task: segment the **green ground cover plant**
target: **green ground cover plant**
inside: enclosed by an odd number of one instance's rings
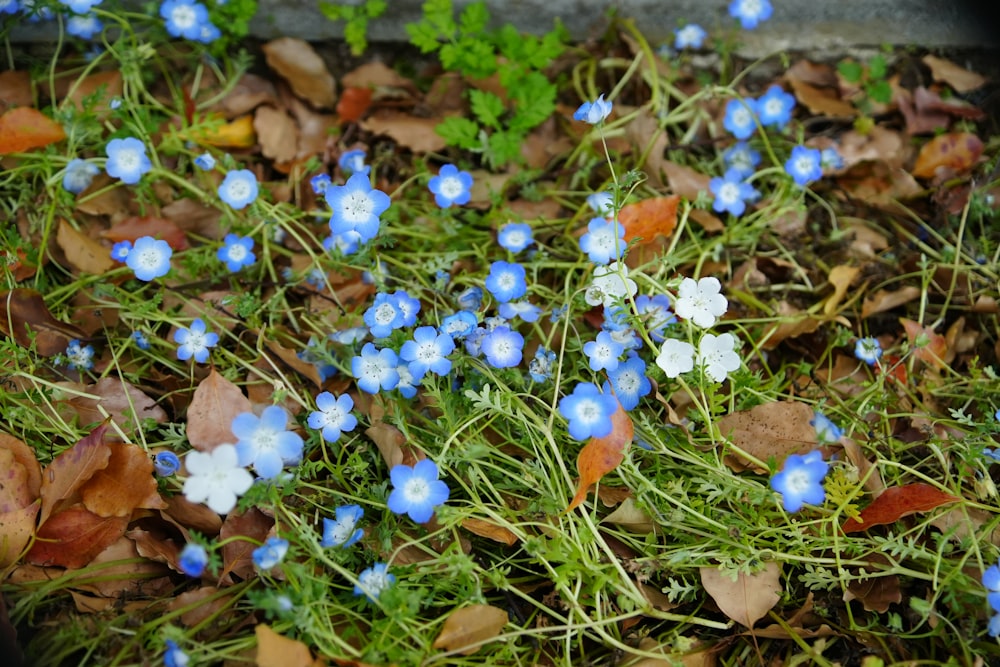
[[[0,7],[8,70],[0,75],[0,366],[0,592],[0,652],[13,665],[716,665],[990,664],[1000,659],[1000,518],[995,481],[1000,461],[998,139],[984,106],[988,80],[938,54],[883,50],[860,71],[784,53],[748,63],[737,55],[740,35],[782,9],[764,0],[733,0],[730,23],[705,29],[679,19],[674,42],[653,45],[632,20],[612,18],[599,38],[573,45],[558,25],[540,37],[493,25],[484,5],[430,1],[409,33],[424,62],[366,63],[335,72],[314,46],[284,37],[259,46],[243,40],[253,3],[168,0],[134,15],[106,0],[9,0]],[[61,37],[50,53],[19,49],[10,36],[29,21],[55,21]],[[351,47],[363,49],[364,24],[384,6],[370,1],[352,14],[326,9],[329,16],[355,23]]]

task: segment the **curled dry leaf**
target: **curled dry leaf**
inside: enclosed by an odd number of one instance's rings
[[[767,327],[758,342],[762,349],[770,350],[776,348],[782,341],[816,331],[826,319],[817,317],[807,312],[793,307],[785,301],[780,301],[777,307],[777,321]]]
[[[817,441],[815,427],[809,423],[814,417],[814,410],[803,402],[786,401],[761,404],[748,410],[732,413],[721,418],[717,423],[720,433],[745,452],[764,462],[771,458],[780,461],[794,453],[805,453],[816,447]],[[737,472],[749,469],[762,474],[768,471],[736,453],[725,456],[725,464]]]
[[[62,126],[35,109],[30,107],[15,107],[5,112],[0,118],[0,155],[23,152],[35,148],[43,147],[62,140],[66,137]]]
[[[34,533],[35,519],[40,507],[37,482],[33,485],[30,463],[28,468],[20,462],[13,448],[0,448],[0,568],[5,568],[16,561]],[[0,434],[0,440],[9,440],[8,444],[16,443],[21,446],[26,447],[22,442],[4,434]],[[37,474],[38,463],[32,461]]]
[[[381,421],[374,421],[365,433],[371,440],[375,442],[386,464],[390,468],[400,464],[411,466],[420,460],[426,458],[423,452],[407,444],[404,434],[396,427]]]
[[[56,241],[70,266],[80,272],[89,274],[98,275],[102,274],[114,267],[115,263],[111,258],[107,247],[76,229],[65,219],[61,219],[57,230]]]
[[[696,200],[700,193],[708,191],[711,177],[695,170],[664,159],[661,165],[662,170],[666,174],[669,185],[672,192],[690,201]]]
[[[297,152],[298,134],[298,128],[292,118],[283,110],[267,105],[262,105],[256,109],[253,124],[263,155],[268,158],[281,162],[288,162],[295,158]]]
[[[946,337],[933,331],[933,327],[923,326],[918,322],[905,318],[900,318],[900,322],[903,326],[909,343],[913,349],[915,357],[926,364],[939,368],[944,367],[944,360],[947,355],[948,347]]]
[[[834,293],[828,298],[824,304],[824,314],[829,316],[838,312],[838,307],[846,294],[855,277],[860,273],[860,268],[842,265],[832,268],[828,276],[828,280],[834,287]]]
[[[508,621],[508,612],[493,606],[480,604],[467,606],[454,611],[449,615],[433,645],[434,649],[443,649],[463,655],[471,655],[499,634]]]
[[[778,563],[771,561],[759,572],[749,575],[738,573],[734,579],[718,568],[704,567],[699,569],[702,585],[723,612],[731,619],[747,627],[752,627],[756,621],[763,617],[779,601],[782,588],[780,582],[781,569]]]
[[[921,296],[922,290],[915,286],[907,286],[895,291],[880,290],[865,299],[862,305],[861,317],[866,318],[874,314],[887,311],[909,302]]]
[[[852,580],[843,595],[844,602],[849,602],[856,599],[862,602],[865,610],[881,613],[888,611],[890,604],[898,604],[903,600],[898,577],[894,575],[884,575],[882,576],[867,576]],[[881,554],[873,553],[863,558],[874,566],[864,568],[870,573],[892,566],[889,560]]]
[[[518,542],[518,536],[507,528],[490,521],[470,517],[462,521],[462,527],[472,533],[481,537],[485,537],[508,546],[512,546]]]
[[[445,140],[435,132],[436,126],[441,122],[441,118],[419,118],[406,113],[387,110],[379,110],[360,123],[362,128],[374,134],[382,134],[388,136],[402,146],[416,153],[423,153],[441,151],[447,146]]]
[[[250,402],[238,387],[213,369],[207,377],[200,382],[194,393],[188,412],[187,437],[192,446],[199,451],[210,451],[220,444],[236,442],[230,428],[232,421],[238,415],[252,410]]]
[[[5,568],[17,562],[25,548],[34,536],[36,529],[36,520],[41,504],[40,499],[35,501],[21,508],[0,513],[0,568]]]
[[[80,492],[84,506],[96,515],[103,517],[115,516],[128,517],[137,509],[165,509],[167,506],[158,493],[152,460],[140,446],[126,443],[109,444],[111,454],[107,466],[94,472],[90,479],[80,487]]]
[[[12,338],[22,347],[30,348],[34,340],[37,353],[47,358],[65,352],[69,340],[85,338],[85,333],[75,326],[58,321],[51,315],[40,292],[27,288],[17,288],[0,293],[0,332]]]
[[[949,170],[955,172],[963,172],[977,164],[982,154],[984,146],[979,137],[971,133],[956,132],[936,136],[923,146],[911,171],[912,175],[919,178],[932,178],[941,170]]]
[[[128,241],[133,242],[137,239],[144,236],[150,236],[167,242],[173,250],[178,251],[188,248],[185,232],[171,219],[157,216],[132,216],[117,222],[100,235],[112,242]],[[105,255],[109,255],[109,251],[105,249]]]
[[[959,93],[966,93],[981,87],[987,82],[986,78],[976,73],[965,69],[948,60],[927,53],[921,60],[930,69],[932,78],[936,81],[947,83],[952,89]]]
[[[273,40],[262,46],[269,66],[288,82],[292,90],[297,96],[306,100],[318,108],[332,108],[336,102],[335,89],[335,81],[322,59],[308,42],[300,39],[286,37]]]
[[[634,426],[631,418],[619,403],[617,410],[611,417],[613,425],[611,433],[607,436],[600,438],[591,438],[578,454],[577,465],[580,476],[577,491],[564,512],[569,512],[576,508],[585,500],[590,486],[600,481],[603,476],[617,467],[623,459],[625,447],[632,441],[634,434]]]
[[[372,103],[373,93],[372,89],[368,87],[347,87],[343,91],[336,105],[336,111],[342,120],[348,122],[355,122],[361,119],[367,111]]]
[[[278,634],[265,624],[258,624],[255,628],[257,643],[256,667],[311,667],[319,662],[315,663],[308,647],[301,642]]]
[[[859,532],[876,526],[890,524],[905,516],[920,512],[926,512],[943,505],[961,501],[962,499],[940,490],[929,484],[921,483],[886,488],[870,505],[861,511],[859,519],[849,518],[842,526],[843,533]]]
[[[639,507],[633,497],[626,497],[613,512],[602,519],[600,523],[609,523],[620,527],[637,534],[648,534],[654,532],[656,526],[653,519],[645,509]]]
[[[103,439],[108,427],[106,423],[99,426],[73,446],[59,454],[43,472],[40,493],[42,508],[39,524],[43,525],[59,506],[76,502],[79,488],[90,479],[97,471],[107,467],[112,452]]]
[[[41,469],[33,450],[21,440],[11,435],[0,432],[0,450],[5,450],[11,452],[13,459],[12,466],[21,466],[24,470],[26,475],[25,482],[29,499],[38,498],[41,484]]]
[[[220,580],[227,583],[233,583],[232,574],[244,579],[251,577],[256,570],[252,560],[252,551],[267,538],[269,532],[274,525],[274,520],[256,508],[251,508],[244,512],[232,512],[227,515],[219,534],[219,539],[226,542],[222,548],[223,564]]]
[[[842,99],[837,91],[833,89],[820,87],[796,78],[790,78],[789,82],[795,98],[813,114],[835,118],[852,118],[860,113],[855,107]]]

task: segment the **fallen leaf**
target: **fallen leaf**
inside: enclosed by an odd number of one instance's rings
[[[233,596],[222,592],[219,588],[211,586],[204,586],[180,594],[167,605],[167,611],[171,612],[180,611],[179,622],[188,627],[199,626],[221,610],[227,607],[231,602]]]
[[[91,478],[95,472],[107,467],[111,454],[110,447],[102,441],[109,424],[103,423],[73,446],[56,456],[51,463],[42,473],[40,492],[42,503],[39,525],[43,525],[59,505],[75,502],[78,489]]]
[[[680,199],[679,195],[662,197],[655,197],[628,204],[622,207],[619,213],[619,220],[625,231],[625,241],[629,243],[638,238],[640,245],[653,243],[658,235],[669,237],[677,225],[677,210]]]
[[[176,225],[180,229],[213,240],[219,240],[223,238],[223,232],[219,223],[222,214],[219,208],[200,203],[192,199],[185,198],[175,200],[161,209],[161,214]]]
[[[433,649],[443,649],[463,655],[471,655],[499,634],[508,621],[508,615],[506,611],[490,605],[477,604],[463,607],[449,614],[438,636],[433,643]]]
[[[103,550],[123,536],[129,520],[123,517],[100,517],[87,510],[81,505],[74,505],[55,514],[43,522],[36,533],[36,539],[25,558],[27,562],[38,565],[74,568],[81,568],[87,565]]]
[[[578,455],[577,466],[580,477],[577,490],[564,513],[572,511],[585,500],[590,487],[601,480],[603,476],[617,467],[623,459],[625,447],[632,441],[634,434],[634,426],[631,418],[620,404],[611,418],[613,426],[610,435],[600,438],[591,438]]]
[[[179,494],[165,499],[169,507],[160,513],[165,519],[178,526],[192,529],[207,535],[217,535],[221,529],[222,519],[219,514],[211,510],[203,504],[190,502],[183,495]]]
[[[934,80],[946,83],[954,90],[959,93],[966,93],[981,87],[987,82],[986,78],[978,74],[965,69],[948,60],[927,53],[921,60],[931,71],[931,75]]]
[[[156,216],[131,216],[116,223],[100,234],[105,238],[113,242],[128,241],[133,242],[137,239],[144,236],[150,236],[167,242],[173,250],[180,251],[189,247],[184,231],[170,219]],[[110,251],[105,250],[105,255]]]
[[[886,488],[878,467],[866,458],[860,446],[852,438],[842,437],[838,442],[843,446],[846,457],[858,470],[858,477],[864,480],[864,488],[877,498]]]
[[[738,572],[735,580],[718,568],[710,567],[699,568],[702,585],[723,612],[731,619],[749,628],[779,602],[781,590],[780,580],[781,569],[778,563],[771,561],[761,571],[751,575]]]
[[[35,534],[36,526],[36,520],[41,504],[41,500],[37,500],[24,507],[6,512],[0,512],[0,568],[6,568],[18,561],[23,551]]]
[[[828,298],[824,304],[824,314],[828,316],[834,315],[837,311],[841,301],[842,301],[855,277],[860,273],[861,268],[841,265],[832,268],[828,276],[828,280],[834,287],[834,293]]]
[[[131,384],[119,378],[107,376],[86,387],[87,396],[74,395],[67,402],[77,411],[82,425],[103,421],[106,417],[98,408],[102,408],[115,424],[128,434],[139,428],[144,420],[151,419],[160,425],[168,420],[166,413],[153,399]]]
[[[792,453],[805,453],[814,448],[817,442],[815,427],[809,423],[814,417],[814,410],[804,403],[792,401],[763,403],[748,410],[731,413],[719,419],[717,423],[720,433],[743,451],[766,463],[769,459],[782,460]],[[737,452],[725,456],[725,464],[737,472],[750,468],[759,473],[765,473],[768,469],[758,466]]]
[[[920,178],[930,178],[934,176],[942,169],[947,169],[956,172],[966,171],[978,163],[984,147],[983,143],[975,134],[958,132],[939,135],[927,142],[921,149],[911,172],[913,176]]]
[[[23,152],[35,148],[43,147],[62,140],[66,137],[62,126],[35,109],[30,107],[15,107],[5,112],[0,118],[0,155]]]
[[[296,124],[286,111],[267,105],[262,105],[255,110],[253,125],[264,156],[279,162],[288,162],[295,158],[297,153],[298,131]]]
[[[796,99],[813,114],[835,118],[851,118],[859,114],[858,110],[854,106],[840,98],[839,94],[833,89],[818,87],[808,82],[790,77],[789,83]]]
[[[309,43],[300,39],[285,37],[265,43],[263,48],[268,66],[289,83],[294,93],[319,108],[332,108],[335,103],[335,81],[322,59]]]
[[[666,175],[671,191],[690,201],[695,201],[701,193],[709,191],[710,176],[692,169],[664,159],[661,165],[662,170]]]
[[[80,110],[84,110],[84,101],[87,97],[92,99],[92,111],[100,118],[105,118],[111,111],[110,104],[113,99],[123,94],[123,79],[120,71],[116,70],[98,72],[74,81],[62,103],[64,108],[68,102]]]
[[[246,580],[255,574],[255,567],[252,561],[252,553],[267,537],[275,521],[253,506],[245,512],[230,512],[223,523],[218,538],[226,543],[222,546],[223,566],[219,580],[229,583],[233,583],[232,574]]]
[[[109,446],[111,454],[107,466],[94,472],[90,479],[79,488],[83,503],[88,510],[101,517],[117,516],[129,517],[135,509],[165,509],[167,506],[158,493],[152,460],[141,447],[128,443],[117,443]]]
[[[399,74],[396,70],[379,61],[375,61],[362,64],[341,78],[342,84],[347,87],[366,87],[413,88],[414,84],[408,79]]]
[[[302,359],[298,355],[295,350],[280,345],[269,337],[265,337],[264,342],[269,351],[275,354],[283,362],[303,376],[313,382],[317,388],[321,388],[323,383],[317,366]]]
[[[86,338],[85,333],[73,325],[60,322],[51,315],[40,292],[27,288],[17,288],[0,293],[0,331],[14,339],[21,346],[29,350],[34,340],[37,353],[42,356],[49,357],[65,352],[70,339]]]
[[[648,534],[655,531],[656,525],[649,513],[644,509],[639,507],[633,497],[626,497],[613,512],[602,519],[600,523],[610,523],[637,534]]]
[[[933,327],[923,326],[918,322],[905,318],[900,318],[900,322],[903,326],[909,343],[913,350],[914,356],[929,365],[939,368],[943,367],[948,348],[945,336],[934,332]]]
[[[102,274],[114,267],[115,263],[111,258],[107,247],[76,229],[64,219],[60,219],[56,237],[56,241],[72,268],[83,273],[98,275]]]
[[[221,101],[220,106],[227,117],[232,118],[245,115],[252,111],[261,104],[268,104],[277,105],[277,92],[272,81],[264,77],[250,73],[244,73],[234,87]]]
[[[11,435],[0,432],[0,450],[6,450],[12,453],[16,465],[22,466],[26,474],[26,485],[31,499],[38,498],[41,484],[41,469],[33,450],[21,440]]]
[[[7,70],[0,73],[0,113],[14,107],[30,107],[33,103],[31,73],[26,70]]]
[[[843,601],[848,602],[855,599],[861,601],[865,610],[881,613],[888,611],[890,604],[898,604],[903,600],[898,577],[894,575],[873,576],[861,577],[848,582],[847,590],[843,593]],[[892,567],[890,562],[884,555],[873,553],[863,558],[875,566],[863,568],[870,572],[877,572],[882,569]]]
[[[336,106],[336,112],[343,121],[354,122],[360,120],[367,111],[371,104],[373,95],[372,89],[368,87],[347,87],[342,92],[339,100]]]
[[[519,539],[516,534],[507,528],[490,521],[470,517],[462,521],[462,527],[472,533],[478,536],[487,538],[497,542],[512,546],[517,543]]]
[[[860,512],[859,519],[850,518],[841,526],[844,533],[863,531],[875,526],[891,524],[903,517],[920,512],[926,512],[942,505],[958,502],[962,499],[942,491],[931,485],[923,483],[915,483],[886,489],[873,502]]]
[[[405,148],[417,153],[437,152],[443,150],[446,146],[445,140],[435,132],[436,126],[441,122],[441,118],[426,118],[416,117],[406,113],[388,110],[379,110],[359,123],[363,129],[374,134],[379,134],[388,136]]]
[[[170,572],[160,563],[156,563],[141,559],[134,542],[127,537],[123,536],[99,553],[87,566],[91,567],[100,565],[99,576],[86,578],[91,581],[75,583],[73,587],[107,598],[116,598],[120,600],[129,594],[151,595],[158,588],[162,594],[171,594],[175,586],[166,575]],[[161,575],[158,581],[150,579],[150,575]],[[66,575],[71,576],[79,573],[69,570]]]
[[[254,146],[257,140],[253,125],[253,115],[247,114],[230,121],[215,125],[192,128],[179,133],[181,139],[193,141],[198,144],[226,148],[248,148]],[[211,116],[207,119],[211,121],[221,120],[221,116]]]
[[[821,318],[796,308],[784,301],[780,301],[775,316],[778,320],[769,325],[761,335],[758,343],[762,349],[769,350],[774,349],[786,339],[793,338],[816,331],[827,318]]]
[[[195,391],[187,413],[188,421],[186,433],[189,441],[194,448],[200,451],[211,451],[219,444],[236,442],[230,427],[233,420],[237,415],[253,411],[250,402],[238,387],[213,369],[205,379],[201,381]]]
[[[921,296],[923,292],[919,287],[913,286],[907,286],[895,291],[880,290],[864,299],[862,306],[861,317],[866,318],[872,315],[890,310],[907,303]]]
[[[394,426],[380,421],[374,421],[370,427],[365,431],[366,436],[375,442],[386,464],[390,469],[396,465],[402,464],[411,466],[426,457],[422,452],[406,444],[406,439],[402,432]]]

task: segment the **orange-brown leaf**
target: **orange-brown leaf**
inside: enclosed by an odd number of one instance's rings
[[[449,615],[433,645],[434,649],[443,649],[465,655],[470,655],[476,652],[486,643],[498,635],[508,621],[508,615],[506,611],[490,605],[476,604],[456,610]]]
[[[654,242],[658,234],[667,237],[671,235],[677,224],[677,210],[680,199],[679,194],[661,197],[656,197],[625,205],[619,213],[619,220],[624,227],[626,243],[638,238],[640,246]]]
[[[301,642],[278,634],[265,624],[258,624],[255,629],[257,644],[256,667],[310,667],[315,664],[309,648]]]
[[[189,246],[184,232],[176,223],[169,219],[155,216],[132,216],[118,222],[102,233],[103,237],[113,242],[128,241],[133,242],[140,237],[149,236],[166,241],[174,251],[184,250]]]
[[[115,516],[128,517],[136,508],[155,509],[164,509],[168,506],[159,495],[151,458],[138,445],[122,443],[110,445],[111,454],[107,466],[97,471],[80,489],[84,506],[96,515],[103,517]]]
[[[40,493],[42,501],[42,508],[39,524],[43,526],[58,505],[74,499],[80,487],[85,483],[98,471],[107,467],[111,454],[109,446],[102,441],[108,425],[104,422],[72,447],[59,454],[43,472]]]
[[[99,554],[123,535],[129,519],[122,517],[100,517],[90,512],[80,505],[74,505],[52,516],[38,529],[35,542],[25,558],[29,563],[47,566],[58,566],[70,568],[80,568],[86,566]]]
[[[36,500],[27,506],[7,512],[0,513],[0,568],[5,568],[17,561],[20,555],[34,534],[36,527],[36,518],[40,508],[40,500]]]
[[[470,517],[462,521],[462,527],[474,534],[483,537],[511,546],[517,543],[519,539],[517,535],[507,528],[490,521]]]
[[[200,382],[194,393],[188,412],[187,437],[192,446],[200,451],[210,451],[220,444],[227,443],[234,443],[235,439],[230,428],[233,419],[239,414],[252,411],[250,402],[238,387],[213,369],[207,377]]]
[[[907,318],[899,318],[903,326],[909,343],[914,348],[914,356],[929,365],[939,367],[943,366],[943,360],[947,352],[948,345],[945,336],[934,332],[933,327],[926,327],[915,321]],[[917,343],[920,337],[920,344]]]
[[[35,148],[43,147],[62,140],[66,136],[62,126],[35,109],[30,107],[16,107],[5,112],[0,118],[0,155],[5,154],[22,152]]]
[[[843,532],[848,533],[862,531],[875,526],[890,524],[905,516],[915,513],[928,511],[942,505],[958,502],[960,498],[944,492],[926,483],[915,483],[902,486],[888,488],[860,513],[860,520],[850,517],[842,527]]]
[[[933,138],[924,145],[919,154],[911,173],[915,176],[921,178],[932,178],[940,168],[945,168],[960,172],[969,169],[977,163],[983,151],[983,142],[974,134],[957,132],[944,134]]]
[[[348,87],[344,89],[336,106],[336,110],[343,121],[354,122],[360,119],[366,112],[370,106],[372,101],[373,93],[372,89],[368,87]]]
[[[634,426],[630,416],[620,405],[612,417],[613,428],[609,435],[601,438],[593,438],[582,448],[578,457],[577,465],[580,476],[577,490],[565,512],[572,511],[584,501],[591,485],[597,483],[606,474],[614,470],[624,458],[624,449],[632,440],[634,433]]]
[[[30,498],[38,498],[41,482],[41,469],[33,450],[22,441],[15,437],[5,433],[0,433],[0,450],[7,450],[12,453],[16,465],[21,465],[26,473],[26,483]]]
[[[219,579],[228,582],[232,580],[231,573],[247,580],[255,572],[252,560],[252,551],[267,538],[268,534],[275,521],[254,507],[242,513],[232,512],[228,514],[221,528],[219,538],[227,543],[222,547],[223,569]]]
[[[253,125],[253,115],[247,114],[237,118],[230,122],[208,128],[200,128],[181,133],[182,139],[191,140],[200,145],[207,145],[226,148],[247,148],[253,146],[257,139]]]
[[[29,348],[34,340],[38,354],[48,357],[65,351],[69,340],[87,336],[78,327],[58,321],[51,315],[40,292],[27,288],[16,288],[0,294],[0,332],[11,337],[22,347]]]
[[[100,243],[76,229],[65,219],[61,219],[57,231],[56,240],[71,267],[81,272],[96,275],[100,275],[111,269],[115,263],[110,257],[109,250]]]

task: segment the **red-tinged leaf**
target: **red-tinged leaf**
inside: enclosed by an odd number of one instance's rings
[[[888,488],[860,513],[860,521],[850,517],[843,525],[842,530],[846,533],[862,531],[875,526],[890,524],[905,516],[915,513],[928,511],[940,506],[960,501],[960,498],[944,492],[931,485],[923,483],[916,483],[897,487]]]
[[[196,108],[195,103],[190,93],[190,90],[186,87],[182,87],[183,100],[184,104],[184,111],[186,123],[187,125],[191,125],[194,121],[194,113]]]
[[[936,175],[939,169],[945,168],[957,172],[961,172],[969,169],[977,163],[983,151],[984,146],[982,141],[974,134],[968,133],[948,133],[933,138],[922,148],[911,172],[913,176],[920,178],[930,178]]]
[[[656,197],[625,205],[619,212],[619,220],[624,227],[626,243],[638,238],[640,246],[654,242],[658,235],[669,237],[677,225],[677,210],[680,198],[677,194],[672,196]]]
[[[887,378],[895,380],[903,385],[908,384],[908,376],[905,364],[901,363],[902,359],[899,355],[889,354],[884,354],[876,368],[877,372],[884,373]]]
[[[371,105],[373,93],[371,88],[367,87],[349,87],[344,89],[336,106],[336,111],[343,121],[354,122],[360,119],[366,112]]]
[[[914,349],[914,356],[929,365],[939,367],[943,366],[943,360],[947,352],[948,345],[945,336],[934,332],[933,327],[924,327],[917,322],[906,318],[900,318],[910,344]]]
[[[27,562],[38,565],[72,568],[80,568],[86,566],[100,553],[123,536],[129,520],[124,517],[100,517],[77,505],[68,508],[52,516],[37,531],[36,540],[26,557]]]
[[[28,107],[17,107],[9,110],[0,117],[0,155],[5,154],[22,152],[35,148],[43,147],[62,140],[66,136],[62,126],[35,109]]]
[[[624,449],[632,440],[634,433],[634,425],[628,413],[619,405],[617,410],[612,416],[613,427],[610,434],[602,438],[593,438],[582,448],[578,457],[577,465],[580,476],[577,490],[565,512],[570,512],[584,501],[591,485],[597,483],[606,474],[614,470],[624,458]]]
[[[44,525],[55,509],[65,502],[73,502],[76,491],[98,471],[107,467],[111,454],[110,447],[102,441],[109,424],[103,423],[72,447],[58,455],[43,472],[40,493],[42,501],[42,507],[39,525]]]

